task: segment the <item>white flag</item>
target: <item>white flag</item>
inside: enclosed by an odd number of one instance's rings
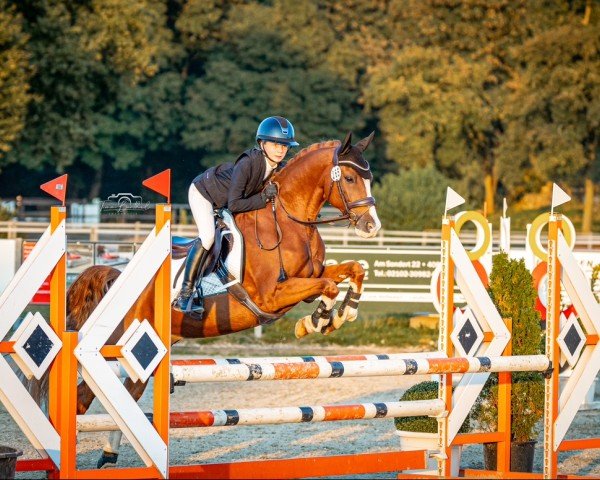
[[[507,204],[506,197],[504,197],[503,200],[503,217],[506,218],[507,210]]]
[[[561,205],[571,200],[571,197],[563,190],[556,184],[553,184],[552,200],[551,205],[552,210],[557,206]]]
[[[465,199],[456,192],[451,188],[447,186],[447,191],[445,207],[445,213],[450,209],[465,203]]]

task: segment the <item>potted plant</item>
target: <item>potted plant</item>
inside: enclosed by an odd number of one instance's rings
[[[406,451],[419,450],[438,451],[438,422],[436,418],[425,416],[416,417],[396,417],[394,421],[396,432],[400,440],[400,451]],[[408,388],[401,397],[399,401],[429,400],[438,398],[438,382],[432,381],[425,381]],[[452,476],[458,476],[462,446],[453,446],[452,451]],[[428,456],[427,471],[420,470],[408,471],[405,473],[429,473],[437,475],[437,460]],[[460,428],[460,433],[465,433],[469,428],[469,417]]]
[[[542,336],[539,313],[535,308],[536,293],[531,274],[527,269],[523,260],[510,259],[506,253],[494,255],[489,287],[491,297],[501,316],[512,320],[512,355],[533,355],[542,353]],[[520,472],[532,472],[538,423],[544,415],[544,381],[542,375],[536,372],[514,372],[512,376],[511,401],[511,471]],[[498,429],[498,374],[491,374],[471,414],[471,418],[476,421],[482,430],[492,432]],[[484,444],[484,462],[487,470],[496,470],[496,443]]]

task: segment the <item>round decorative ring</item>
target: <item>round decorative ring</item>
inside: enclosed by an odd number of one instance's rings
[[[487,219],[480,213],[475,211],[467,211],[459,213],[456,217],[454,228],[458,236],[461,229],[466,222],[470,221],[475,224],[477,232],[477,239],[476,244],[473,250],[467,251],[468,256],[470,260],[476,260],[483,256],[488,249],[490,244],[491,238],[490,230]]]
[[[547,249],[541,244],[541,231],[548,222],[550,214],[551,213],[547,212],[536,217],[532,223],[527,236],[527,241],[532,251],[536,257],[543,261],[547,261]],[[563,225],[563,232],[566,242],[572,250],[574,248],[576,236],[575,229],[572,223],[568,217],[562,215]]]
[[[548,262],[544,261],[538,264],[532,271],[533,284],[537,294],[535,302],[535,307],[540,314],[541,320],[545,321],[547,314],[547,300],[548,286],[547,263]],[[562,313],[568,318],[571,313],[576,313],[574,306],[571,304],[562,304],[562,301],[567,299],[561,295],[561,307],[563,308]]]

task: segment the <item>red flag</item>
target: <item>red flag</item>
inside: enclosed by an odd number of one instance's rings
[[[68,174],[64,174],[64,175],[43,184],[40,187],[43,191],[47,193],[61,201],[64,207],[65,203],[67,184]]]
[[[167,203],[170,203],[170,176],[171,170],[167,169],[147,179],[142,182],[143,186],[144,186],[166,197],[167,199]]]

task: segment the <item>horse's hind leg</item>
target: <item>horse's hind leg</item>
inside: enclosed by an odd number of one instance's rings
[[[99,469],[106,464],[116,464],[118,459],[118,454],[122,436],[122,432],[118,430],[110,432],[109,437],[105,445],[101,456],[97,463],[97,468]],[[133,399],[137,402],[142,395],[148,383],[134,382],[129,378],[124,381],[124,386],[130,393]]]

